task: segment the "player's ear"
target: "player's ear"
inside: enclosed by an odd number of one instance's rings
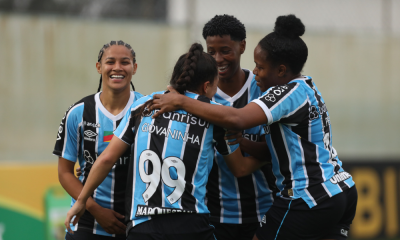
[[[96,62],[96,68],[98,73],[101,74],[101,63],[100,62]]]
[[[240,43],[240,54],[243,54],[245,50],[246,46],[246,41],[244,40],[243,39]]]
[[[136,73],[137,69],[137,63],[134,63],[133,66],[133,70],[132,75],[134,75]]]
[[[287,71],[287,69],[285,65],[282,64],[278,66],[278,77],[284,77],[286,75]]]
[[[200,95],[205,95],[209,90],[210,92],[211,86],[211,85],[210,81],[207,81],[203,83],[202,86],[202,94]]]

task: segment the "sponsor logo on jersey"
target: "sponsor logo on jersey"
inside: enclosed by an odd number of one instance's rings
[[[318,119],[319,117],[319,113],[316,107],[317,106],[312,105],[310,109],[309,115],[309,119],[311,120]]]
[[[188,124],[201,126],[202,127],[204,126],[209,129],[210,123],[204,120],[194,116],[193,115],[189,113],[187,114],[183,114],[175,112],[169,112],[162,114],[162,116],[161,117],[175,121],[176,121]]]
[[[193,213],[193,211],[188,211],[188,210],[172,208],[160,207],[151,207],[144,205],[139,205],[137,206],[136,217],[142,216],[155,215],[167,214],[174,213]]]
[[[257,134],[250,134],[246,133],[242,135],[244,136],[243,137],[254,142],[258,142],[259,140],[259,135]]]
[[[262,227],[262,223],[266,224],[266,216],[264,215],[260,223],[260,227]]]
[[[146,123],[144,123],[141,128],[142,132],[146,132],[153,133],[160,135],[164,135],[164,137],[170,137],[174,139],[180,140],[181,139],[186,142],[189,141],[193,144],[198,143],[196,144],[200,145],[200,138],[199,136],[194,134],[190,135],[186,132],[182,132],[178,130],[171,130],[170,128],[166,128]]]
[[[270,126],[269,125],[265,125],[263,128],[266,135],[270,134],[271,133],[270,128]]]
[[[89,137],[90,138],[98,135],[97,134],[97,133],[94,132],[90,130],[85,130],[87,131],[84,131],[85,136]]]
[[[61,125],[64,125],[64,121],[66,116],[68,112],[75,104],[72,104],[67,110],[64,115],[60,124],[60,125],[57,136],[57,141],[61,139],[60,133],[61,134],[63,130],[63,126]]]
[[[331,177],[330,180],[333,184],[338,184],[336,183],[342,182],[352,177],[351,176],[349,173],[345,172],[341,172],[339,173],[338,173]]]
[[[266,101],[275,102],[276,100],[275,96],[272,94],[267,94],[265,97],[265,99]]]
[[[348,237],[348,230],[342,229],[340,231],[343,236]]]
[[[87,150],[85,150],[84,153],[84,157],[86,161],[87,162],[93,164],[94,164],[94,160],[90,154],[91,153]]]
[[[92,123],[84,121],[83,120],[83,125],[86,126],[95,127],[96,128],[100,128],[100,123]]]

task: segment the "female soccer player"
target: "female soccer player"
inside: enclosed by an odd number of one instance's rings
[[[300,74],[308,55],[308,50],[306,45],[300,37],[304,34],[305,28],[301,21],[293,15],[278,17],[275,26],[274,31],[263,38],[254,50],[254,58],[256,66],[253,71],[256,76],[257,85],[264,91],[264,95],[240,109],[214,105],[203,104],[181,95],[172,93],[163,95],[155,95],[151,109],[161,109],[152,117],[157,117],[165,112],[182,109],[210,122],[231,129],[247,129],[264,123],[268,124],[266,140],[272,155],[273,171],[276,178],[276,183],[280,191],[272,206],[262,220],[261,226],[257,231],[254,239],[346,239],[350,225],[354,217],[357,203],[357,193],[351,175],[344,171],[336,151],[332,146],[332,134],[329,115],[324,100],[311,78]]]
[[[98,93],[86,97],[69,107],[63,118],[57,135],[57,139],[53,153],[59,157],[58,170],[60,183],[71,196],[73,205],[86,182],[89,173],[98,155],[102,153],[109,143],[116,128],[133,102],[143,95],[130,90],[131,79],[137,69],[135,53],[129,44],[119,41],[112,41],[104,46],[100,51],[96,65],[97,70],[101,75]],[[119,160],[107,174],[105,181],[100,184],[87,202],[87,210],[74,228],[75,234],[66,233],[66,240],[95,239],[125,239],[125,231],[126,227],[123,223],[125,192],[127,173],[127,165],[131,149],[127,149],[121,156]],[[78,179],[74,176],[73,169],[77,158],[83,173]],[[99,92],[102,85],[103,91]]]
[[[236,176],[228,167],[222,155],[217,152],[207,185],[207,206],[210,212],[210,222],[215,228],[214,236],[219,240],[252,240],[262,218],[272,204],[273,200],[272,191],[276,189],[270,163],[246,176]],[[203,36],[207,46],[207,51],[217,62],[219,79],[217,91],[213,98],[214,101],[223,105],[241,108],[253,100],[258,98],[263,94],[257,85],[252,72],[246,69],[241,68],[241,56],[246,48],[246,28],[235,16],[225,15],[216,15],[204,25]],[[268,147],[263,137],[263,125],[240,131],[240,136],[234,135],[240,142],[240,147],[242,151],[254,156],[260,151],[262,158],[271,159],[270,154],[266,154]]]
[[[229,146],[224,139],[225,130],[184,111],[167,112],[155,119],[151,117],[155,112],[147,110],[146,106],[152,95],[141,99],[133,104],[117,129],[109,146],[98,158],[77,201],[68,213],[65,224],[69,228],[70,221],[75,214],[74,224],[84,212],[86,201],[98,184],[102,182],[104,178],[122,153],[132,145],[131,163],[129,169],[126,207],[126,214],[130,220],[127,227],[128,239],[213,239],[213,227],[209,225],[208,218],[209,212],[205,204],[206,185],[213,162],[214,147],[225,157],[226,161],[235,165],[237,160],[254,162],[254,170],[265,164],[250,157],[244,159],[237,145]],[[175,66],[170,83],[182,94],[197,101],[217,104],[210,100],[217,90],[218,78],[217,66],[214,58],[205,53],[201,45],[194,43],[188,53],[181,56]]]

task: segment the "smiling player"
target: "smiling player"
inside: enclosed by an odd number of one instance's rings
[[[58,166],[58,171],[60,183],[71,196],[73,205],[86,182],[89,173],[96,159],[108,145],[114,132],[132,103],[144,95],[130,90],[131,78],[136,73],[137,67],[135,53],[129,44],[119,41],[111,41],[100,50],[96,67],[99,74],[101,74],[98,93],[86,97],[71,106],[65,114],[60,125],[55,146],[53,153],[59,157]],[[74,234],[66,233],[66,240],[87,240],[125,239],[125,226],[122,222],[125,214],[125,193],[127,173],[127,164],[131,149],[127,149],[108,174],[105,180],[95,191],[88,201],[86,211],[74,229]],[[74,166],[77,159],[83,174],[77,179],[74,175]],[[99,92],[102,85],[103,91]]]

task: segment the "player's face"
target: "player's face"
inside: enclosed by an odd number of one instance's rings
[[[258,44],[254,51],[254,61],[256,65],[253,71],[257,85],[258,86],[259,86],[261,91],[264,92],[268,89],[273,86],[280,85],[278,76],[279,72],[279,71],[278,67],[272,65],[271,62],[267,61],[267,55],[268,53],[262,49]]]
[[[115,90],[123,90],[129,87],[132,75],[136,73],[137,65],[136,63],[133,63],[133,58],[130,50],[124,46],[120,45],[112,45],[105,50],[100,63],[96,64],[97,69],[100,74],[102,74],[103,84],[103,89],[109,88]]]
[[[207,52],[212,56],[213,56],[217,63],[219,79],[223,81],[224,80],[228,80],[232,78],[236,74],[237,74],[240,69],[240,58],[245,49],[245,41],[237,42],[239,41],[233,41],[229,35],[223,35],[222,37],[218,36],[208,36],[206,39],[207,48]]]

